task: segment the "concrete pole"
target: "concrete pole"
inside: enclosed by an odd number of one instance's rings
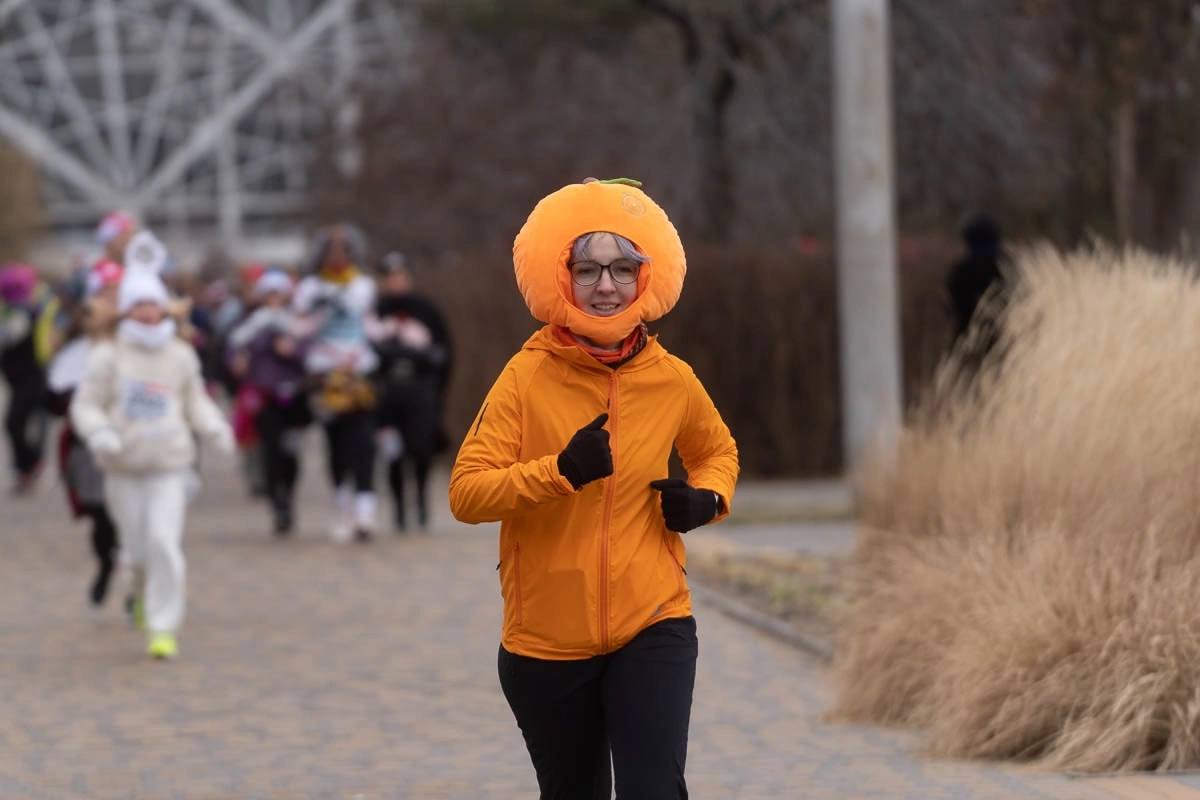
[[[894,443],[901,416],[901,382],[897,283],[891,87],[887,0],[831,0],[834,53],[834,146],[836,163],[838,283],[844,456],[848,472],[857,468],[867,447],[889,447]]]

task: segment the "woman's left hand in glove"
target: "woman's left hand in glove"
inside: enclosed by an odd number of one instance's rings
[[[660,479],[650,483],[650,488],[660,491],[662,509],[667,528],[675,532],[684,533],[708,523],[718,514],[720,500],[718,495],[712,491],[691,487],[686,481],[679,479]]]

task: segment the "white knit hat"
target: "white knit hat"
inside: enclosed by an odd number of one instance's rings
[[[118,292],[118,309],[120,314],[125,314],[135,305],[142,302],[153,302],[165,309],[169,301],[169,293],[157,273],[142,269],[126,270],[121,282]]]

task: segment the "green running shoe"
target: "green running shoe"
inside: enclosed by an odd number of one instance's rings
[[[175,636],[171,633],[156,633],[151,635],[148,647],[148,654],[155,659],[173,659],[178,653],[178,648]]]
[[[144,600],[140,597],[131,594],[125,598],[125,609],[131,624],[139,630],[146,630],[146,626]]]

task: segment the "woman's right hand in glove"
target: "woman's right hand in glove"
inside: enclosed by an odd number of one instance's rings
[[[608,413],[602,413],[593,421],[576,432],[558,457],[558,470],[577,490],[587,483],[612,475],[613,471],[612,455],[609,443],[609,432],[602,427],[608,420]]]

